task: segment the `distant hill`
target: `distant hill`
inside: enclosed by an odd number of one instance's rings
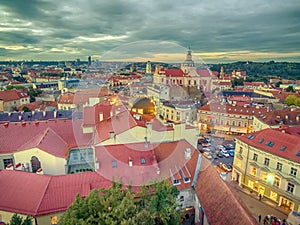
[[[281,79],[300,80],[300,63],[288,62],[276,62],[272,61],[268,62],[244,62],[240,61],[238,62],[223,64],[214,64],[210,65],[210,69],[213,71],[219,71],[220,73],[221,66],[223,66],[225,73],[230,73],[234,70],[240,69],[241,71],[245,71],[247,72],[247,76],[254,78],[252,79],[262,78],[262,77],[266,78],[269,76],[277,76],[281,78]]]

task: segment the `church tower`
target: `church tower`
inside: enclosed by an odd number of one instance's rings
[[[151,65],[150,61],[147,61],[146,66],[146,72],[145,70],[146,74],[151,74],[152,70],[151,72]]]
[[[191,54],[192,52],[189,47],[189,50],[187,52],[186,58],[184,62],[181,65],[181,69],[184,73],[188,73],[193,70],[195,70],[195,65],[193,60],[192,59],[192,54]]]

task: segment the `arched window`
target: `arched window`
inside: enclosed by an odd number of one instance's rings
[[[41,164],[39,160],[36,156],[32,156],[31,160],[31,164],[32,172],[35,173],[40,167],[41,169]]]

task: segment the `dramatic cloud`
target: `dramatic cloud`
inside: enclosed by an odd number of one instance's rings
[[[1,0],[0,5],[0,60],[14,59],[55,60],[72,60],[79,58],[86,60],[88,55],[107,57],[109,52],[109,58],[115,55],[116,59],[122,59],[119,54],[136,59],[165,57],[164,53],[172,53],[167,49],[163,49],[164,43],[171,43],[186,48],[191,47],[195,54],[210,62],[245,60],[277,60],[300,61],[300,1],[296,0],[284,1],[277,0],[271,1],[254,0],[250,1],[228,0],[175,1],[167,0],[156,1],[122,0],[75,0],[71,1],[47,0],[32,0],[28,1],[20,0]],[[136,49],[132,43],[139,43]],[[179,46],[173,54],[178,54]],[[160,46],[155,48],[155,42]],[[130,45],[129,49],[122,47]]]

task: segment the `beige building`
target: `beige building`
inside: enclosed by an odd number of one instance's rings
[[[268,109],[264,107],[250,106],[245,107],[241,106],[227,104],[220,102],[215,101],[207,104],[203,106],[198,109],[198,115],[197,117],[199,129],[201,131],[214,130],[220,132],[236,133],[240,133],[244,134],[252,131],[253,119],[255,115],[265,115],[268,113]]]
[[[257,131],[262,130],[268,128],[277,128],[284,125],[291,126],[299,126],[300,124],[300,109],[295,107],[290,107],[280,110],[274,110],[266,114],[259,115],[254,117],[253,120],[253,131]]]
[[[18,90],[7,90],[3,91],[0,91],[0,112],[6,111],[9,112],[15,111],[18,107],[24,104],[26,104],[30,102],[30,98],[28,95],[28,94]]]
[[[233,166],[232,179],[237,182],[241,186],[250,190],[264,198],[267,198],[276,203],[281,207],[287,210],[300,212],[300,153],[299,148],[300,138],[298,133],[300,129],[299,127],[294,127],[292,128],[286,128],[270,129],[270,128],[252,133],[247,135],[236,138],[236,146]]]

